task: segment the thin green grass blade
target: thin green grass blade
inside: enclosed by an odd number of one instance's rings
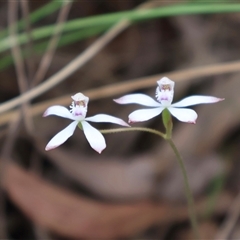
[[[75,32],[71,32],[62,36],[58,44],[58,46],[59,48],[76,42],[92,36],[95,36],[103,32],[111,26],[106,26],[94,28],[86,29],[83,31]],[[0,59],[0,70],[4,70],[5,69],[13,64],[13,59],[11,55],[10,54],[5,56]],[[34,49],[35,53],[39,55],[41,55],[46,50],[48,43],[48,41],[46,41],[41,43],[35,44]],[[22,51],[23,53],[23,58],[24,58],[28,57],[28,53],[27,55],[26,51]]]
[[[240,12],[240,4],[208,4],[186,4],[166,6],[164,7],[152,9],[146,9],[126,11],[95,16],[72,20],[65,23],[63,31],[75,31],[80,29],[100,26],[113,24],[123,19],[127,19],[133,22],[140,21],[144,21],[155,18],[174,16],[200,14],[226,13],[235,12]],[[48,26],[39,28],[32,31],[32,36],[34,40],[42,39],[51,35],[55,25],[50,25]],[[8,37],[0,41],[0,52],[7,50],[11,47],[11,42]],[[20,44],[26,43],[28,40],[26,33],[18,35],[18,40]]]

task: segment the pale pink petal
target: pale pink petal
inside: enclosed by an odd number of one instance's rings
[[[159,107],[157,108],[147,109],[143,109],[137,110],[133,112],[129,115],[129,123],[139,122],[146,121],[158,115],[162,112],[164,108],[163,107]]]
[[[193,110],[192,109],[180,108],[175,108],[169,107],[168,109],[172,115],[178,119],[180,121],[190,123],[194,123],[195,125],[196,121],[197,117],[198,117],[197,113]]]
[[[74,121],[64,129],[55,135],[50,141],[47,145],[45,149],[47,151],[55,148],[64,143],[67,139],[73,135],[74,131],[75,130],[78,123],[78,121]]]
[[[162,105],[149,96],[145,94],[129,94],[117,99],[114,99],[114,101],[120,104],[126,104],[133,103],[142,105],[152,107],[158,107]]]
[[[118,124],[124,126],[129,126],[128,124],[121,119],[116,117],[105,114],[97,114],[97,115],[90,117],[85,118],[86,121],[95,122],[108,122]]]
[[[45,117],[51,115],[55,115],[66,118],[73,120],[77,120],[75,118],[70,112],[67,108],[59,105],[55,105],[50,107],[44,112],[43,116]]]
[[[101,153],[103,149],[107,148],[106,147],[106,143],[104,138],[102,134],[95,128],[91,126],[88,122],[84,121],[81,122],[83,129],[83,133],[84,131],[85,136],[91,147],[99,153]]]
[[[214,103],[224,100],[224,98],[219,98],[211,96],[203,96],[198,95],[194,96],[187,97],[178,102],[171,105],[171,106],[176,107],[183,107],[195,105],[199,104],[203,104]]]

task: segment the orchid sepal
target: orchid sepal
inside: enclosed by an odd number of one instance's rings
[[[215,103],[225,100],[224,98],[219,98],[211,96],[193,95],[195,96],[190,96],[183,99],[171,105],[173,107],[186,107],[200,104],[204,104]]]
[[[149,96],[145,94],[129,94],[117,99],[114,99],[115,102],[121,104],[127,104],[131,103],[138,104],[145,106],[152,107],[159,107],[161,104]]]
[[[61,131],[58,133],[50,140],[45,148],[46,151],[48,151],[56,148],[65,142],[68,138],[72,136],[75,130],[78,123],[77,121],[74,121]]]
[[[65,118],[69,119],[74,120],[74,116],[72,115],[66,107],[58,105],[53,105],[55,106],[52,106],[46,109],[46,110],[43,115],[43,117],[48,117],[46,116],[54,115]]]

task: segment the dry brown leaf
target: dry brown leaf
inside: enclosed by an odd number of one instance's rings
[[[104,238],[127,237],[143,231],[157,222],[167,223],[179,219],[186,219],[187,213],[185,207],[175,207],[164,204],[157,204],[149,202],[141,202],[126,204],[113,204],[97,202],[59,188],[41,179],[32,173],[26,171],[14,164],[9,164],[6,168],[4,186],[9,195],[10,199],[32,220],[42,226],[60,235],[71,238]]]

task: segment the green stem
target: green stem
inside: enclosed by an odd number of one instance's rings
[[[164,139],[166,139],[166,135],[165,134],[161,132],[150,128],[138,127],[132,127],[128,128],[120,128],[112,129],[108,129],[98,130],[102,133],[105,134],[112,133],[123,132],[136,131],[140,131],[152,133],[161,137]]]
[[[195,238],[196,239],[200,239],[200,233],[199,235],[198,225],[197,221],[195,208],[194,201],[190,188],[186,170],[184,165],[183,160],[175,145],[172,140],[173,139],[165,139],[167,140],[176,156],[184,178],[185,192],[187,198],[188,204],[188,208],[191,224],[194,232]]]
[[[188,203],[188,207],[189,215],[192,227],[194,233],[195,239],[200,239],[200,233],[199,235],[198,225],[197,221],[195,208],[194,201],[190,188],[186,170],[181,156],[172,140],[170,136],[167,136],[170,134],[165,134],[159,131],[153,129],[141,127],[131,127],[129,128],[120,128],[103,130],[99,130],[100,132],[104,134],[121,132],[136,131],[140,131],[152,133],[161,137],[167,141],[170,145],[172,149],[176,156],[179,165],[183,175],[184,180],[185,192]]]

